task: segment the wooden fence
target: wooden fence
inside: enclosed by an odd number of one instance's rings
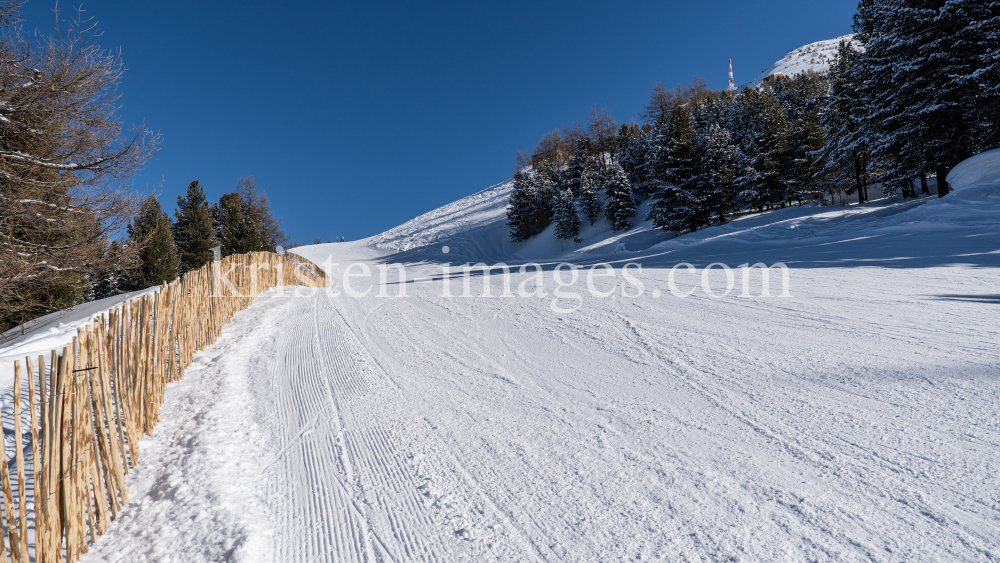
[[[46,357],[26,358],[24,372],[19,361],[15,365],[13,429],[16,449],[16,477],[13,482],[8,462],[0,464],[3,509],[0,514],[6,536],[4,560],[16,563],[76,562],[129,501],[125,476],[139,460],[138,439],[150,434],[159,420],[166,384],[181,379],[196,353],[213,344],[234,314],[247,308],[260,293],[284,285],[328,286],[325,272],[309,261],[296,256],[297,263],[273,253],[258,252],[231,256],[190,273],[152,293],[131,299],[81,330],[61,352],[52,351],[46,368]],[[30,438],[27,449],[22,424],[22,386],[27,376]],[[29,530],[29,514],[33,517],[33,529]],[[28,489],[33,495],[29,508]]]

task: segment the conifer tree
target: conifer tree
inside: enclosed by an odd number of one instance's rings
[[[730,133],[717,124],[711,124],[706,131],[699,134],[698,140],[702,161],[699,167],[699,177],[696,184],[705,190],[703,208],[698,210],[697,220],[706,224],[711,217],[715,217],[723,224],[726,220],[726,215],[732,211],[737,194],[736,180],[738,173],[739,150],[732,142]]]
[[[560,192],[558,182],[558,175],[554,164],[547,160],[540,163],[535,172],[534,177],[535,197],[534,208],[539,221],[546,224],[535,232],[539,232],[545,228],[553,215],[555,202],[559,197]]]
[[[141,247],[138,266],[125,273],[121,288],[126,291],[138,290],[171,282],[178,276],[180,261],[173,238],[170,218],[162,209],[158,200],[154,197],[150,197],[145,200],[139,213],[128,227],[130,243]]]
[[[631,228],[631,219],[637,214],[637,204],[629,182],[620,164],[614,163],[609,167],[605,180],[605,192],[606,196],[605,215],[613,231],[621,231]]]
[[[855,19],[855,32],[866,48],[852,69],[855,83],[864,85],[865,102],[869,111],[862,124],[876,138],[875,152],[882,156],[893,156],[879,162],[886,168],[880,179],[893,185],[916,178],[922,170],[936,170],[941,197],[949,192],[944,180],[953,166],[981,149],[980,140],[996,129],[996,123],[982,123],[976,109],[989,99],[989,88],[981,79],[983,61],[990,49],[988,23],[995,18],[997,2],[977,0],[863,0]]]
[[[648,181],[647,155],[650,149],[651,137],[648,125],[646,131],[637,127],[633,128],[623,125],[622,130],[619,134],[619,162],[626,174],[636,196],[642,198],[651,197],[655,191]]]
[[[692,113],[689,108],[682,105],[675,105],[669,115],[671,136],[659,150],[658,175],[661,182],[661,188],[655,196],[648,219],[652,220],[656,227],[668,230],[697,229],[708,213],[708,206],[705,200],[707,196],[705,187],[700,183],[701,157],[698,136]]]
[[[530,222],[534,206],[534,186],[529,174],[519,170],[514,173],[513,185],[507,209],[507,224],[511,235],[511,239],[515,242],[523,242],[532,236]]]
[[[580,208],[592,227],[603,210],[603,205],[599,197],[599,193],[601,182],[596,162],[591,158],[585,163],[581,181]]]
[[[987,3],[990,5],[990,15],[982,17],[982,21],[977,23],[983,32],[979,39],[980,65],[979,75],[983,89],[982,95],[975,107],[975,118],[978,123],[986,125],[986,131],[982,131],[981,136],[980,149],[987,150],[1000,147],[1000,114],[1000,2],[993,0]]]
[[[130,130],[123,126],[120,108],[121,80],[125,69],[120,53],[98,45],[100,33],[91,18],[75,17],[68,21],[60,17],[56,32],[32,39],[22,32],[22,1],[4,0],[0,4],[0,257],[0,333],[36,317],[82,303],[93,297],[93,285],[106,272],[135,260],[135,248],[122,255],[111,255],[108,240],[127,226],[141,206],[142,198],[128,188],[131,178],[158,149],[160,138],[141,125]]]
[[[176,221],[173,226],[174,242],[179,252],[181,263],[181,273],[197,269],[213,259],[212,249],[218,245],[211,211],[200,182],[196,180],[189,184],[186,197],[179,196],[177,202]]]
[[[574,156],[571,157],[565,177],[565,187],[568,187],[574,195],[580,195],[581,191],[581,180],[586,162],[590,156],[591,150],[589,140],[587,137],[582,137],[576,141]]]
[[[218,205],[212,206],[214,225],[217,239],[221,247],[222,256],[227,256],[257,251],[267,251],[273,248],[268,241],[264,226],[254,219],[246,202],[238,193],[231,193],[221,196]]]
[[[645,159],[642,174],[647,182],[639,188],[654,198],[662,198],[663,194],[672,188],[668,178],[668,162],[671,152],[671,145],[674,135],[672,111],[660,114],[649,135],[649,143],[645,153]]]
[[[861,94],[860,86],[854,82],[851,70],[860,53],[850,43],[841,42],[836,60],[832,66],[828,78],[830,84],[829,93],[822,102],[821,125],[826,136],[825,143],[816,153],[821,168],[817,174],[829,189],[846,192],[855,191],[862,196],[858,201],[864,201],[870,182],[872,155],[869,132],[860,125],[868,111]]]
[[[561,193],[555,204],[554,220],[555,224],[554,235],[560,240],[561,248],[564,240],[572,239],[576,241],[580,226],[580,220],[575,207],[572,191],[567,187]]]
[[[243,199],[241,208],[244,216],[247,220],[252,221],[261,232],[263,237],[263,242],[251,246],[252,250],[270,250],[279,245],[287,245],[288,237],[281,227],[281,219],[275,217],[271,211],[268,197],[265,191],[259,189],[252,175],[239,179],[235,192]]]
[[[787,123],[786,112],[781,103],[769,92],[754,88],[744,88],[733,107],[733,120],[740,131],[738,138],[740,150],[740,166],[741,174],[737,181],[740,190],[739,205],[762,211],[766,208],[786,205],[789,199],[782,167],[785,162]]]
[[[102,271],[96,276],[96,282],[93,287],[94,299],[102,299],[120,294],[126,291],[126,265],[125,254],[120,244],[116,241],[112,241],[105,256],[111,264]]]
[[[774,82],[773,91],[775,96],[785,109],[788,126],[785,138],[787,150],[783,156],[782,171],[786,193],[785,202],[795,201],[799,203],[819,198],[822,191],[821,183],[817,177],[821,169],[815,153],[823,148],[825,143],[821,124],[819,99],[826,94],[829,87],[826,80],[817,73],[810,71]]]
[[[671,116],[673,124],[671,129],[673,134],[668,143],[663,164],[662,177],[666,183],[679,188],[686,186],[690,181],[696,177],[700,166],[698,151],[698,135],[693,114],[689,108],[678,104],[672,109]]]

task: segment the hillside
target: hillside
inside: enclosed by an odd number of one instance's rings
[[[821,74],[828,72],[836,56],[839,44],[843,41],[852,41],[853,33],[836,38],[817,42],[796,49],[760,73],[754,80],[749,83],[749,87],[758,87],[765,78],[774,74],[781,73],[787,76],[791,76],[811,70]]]
[[[518,246],[507,239],[503,216],[508,185],[499,184],[366,240],[296,248],[294,252],[326,266],[339,283],[334,293],[271,291],[235,317],[216,344],[198,356],[184,381],[171,385],[156,434],[142,442],[143,460],[128,478],[133,501],[86,556],[86,561],[423,561],[812,560],[817,561],[984,560],[1000,546],[1000,501],[995,476],[1000,465],[1000,350],[996,343],[996,273],[1000,265],[1000,150],[957,167],[949,179],[958,190],[945,198],[883,199],[859,206],[792,207],[673,238],[641,223],[626,233],[609,233],[602,222],[584,231],[584,242],[562,249],[548,231]],[[483,297],[484,279],[471,277],[468,298],[457,278],[444,293],[443,264],[541,262],[546,295],[500,298],[501,279],[492,279],[493,297]],[[705,278],[719,296],[728,284],[723,270],[670,273],[683,261],[694,265],[786,262],[790,296],[781,298],[781,277],[773,270],[767,298],[755,273],[750,295],[742,297],[740,269],[735,269],[734,293],[717,299],[700,288]],[[386,263],[404,264],[409,282],[349,298],[343,275],[369,269],[375,277],[347,279],[362,294]],[[616,276],[557,287],[554,264],[569,260],[581,267],[607,260]],[[510,276],[514,294],[535,278],[532,270]],[[642,267],[630,269],[642,292],[620,270],[629,261]]]

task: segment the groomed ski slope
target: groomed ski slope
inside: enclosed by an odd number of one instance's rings
[[[371,239],[295,249],[340,278],[348,264],[405,263],[410,280],[401,298],[398,284],[357,297],[273,291],[240,314],[182,383],[170,386],[161,426],[143,444],[143,461],[129,478],[134,502],[86,557],[87,561],[992,561],[1000,554],[1000,228],[1000,176],[966,171],[963,188],[943,199],[883,200],[861,206],[789,208],[669,240],[642,225],[616,236],[589,226],[582,243],[563,250],[546,234],[520,247],[505,240],[502,213],[505,185],[486,190]],[[545,256],[548,297],[481,298],[482,278],[473,278],[470,297],[443,297],[442,262],[525,262]],[[791,297],[739,297],[739,271],[736,293],[716,300],[697,288],[701,278],[677,271],[677,290],[696,292],[681,300],[669,292],[669,269],[684,261],[701,269],[712,262],[789,264]],[[613,298],[590,297],[584,275],[572,290],[588,295],[575,313],[553,312],[553,262],[613,262],[617,277],[595,280],[598,291],[620,286]],[[625,262],[642,264],[640,297],[620,274]],[[721,294],[726,275],[716,268],[709,279]],[[452,294],[461,295],[461,280],[451,281]],[[782,293],[775,270],[771,294]],[[514,289],[529,276],[514,274]]]

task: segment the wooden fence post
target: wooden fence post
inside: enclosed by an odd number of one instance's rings
[[[34,372],[31,357],[26,357],[25,361],[28,379],[29,393],[29,421],[31,432],[32,473],[34,482],[33,508],[35,513],[35,559],[36,563],[44,559],[44,550],[38,548],[44,544],[38,540],[41,527],[41,503],[43,482],[40,476],[39,419],[36,415],[37,401]],[[44,385],[41,381],[44,377],[44,364],[41,356],[39,356],[39,365],[40,384]],[[18,488],[25,488],[25,483],[21,483]]]
[[[15,361],[14,394],[14,429],[17,489],[16,509],[9,467],[5,462],[0,468],[3,506],[0,519],[8,531],[3,551],[9,554],[11,563],[69,563],[78,561],[129,501],[125,476],[139,460],[138,439],[151,433],[160,419],[167,383],[181,380],[196,354],[218,341],[225,325],[239,312],[248,308],[259,295],[275,287],[299,283],[297,264],[273,253],[255,252],[211,262],[159,288],[156,292],[128,300],[79,331],[62,353],[52,350],[48,373],[44,356],[38,356],[37,383],[31,357],[24,358],[27,377],[35,523],[35,557],[29,555],[22,395],[23,380],[20,361]],[[306,277],[318,287],[327,287],[330,279],[313,262],[299,258],[299,263],[313,271]]]
[[[21,563],[22,559],[21,544],[18,531],[19,527],[17,524],[17,515],[14,508],[14,501],[7,460],[6,457],[0,465],[0,480],[2,484],[4,499],[4,504],[6,519],[6,525],[8,533],[9,547],[11,559],[13,563]],[[17,361],[15,364],[15,373],[19,374],[20,370],[20,365]],[[0,424],[2,424],[2,419],[0,419]]]
[[[15,362],[15,371],[14,394],[13,396],[14,408],[15,454],[16,461],[18,492],[18,525],[21,544],[20,551],[26,556],[28,552],[27,545],[27,499],[25,483],[25,467],[22,425],[21,419],[23,412],[21,398],[22,376],[20,362]]]

